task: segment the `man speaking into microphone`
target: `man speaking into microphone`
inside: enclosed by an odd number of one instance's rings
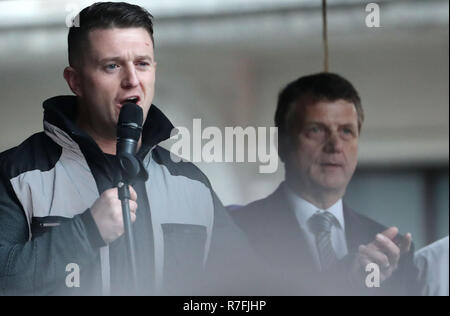
[[[79,26],[70,28],[68,36],[68,53],[69,65],[64,71],[64,77],[75,96],[55,96],[44,102],[44,131],[33,135],[18,146],[0,154],[0,294],[13,295],[66,295],[193,294],[201,293],[202,276],[209,259],[228,267],[235,256],[227,256],[225,245],[243,244],[232,239],[240,236],[225,213],[207,178],[192,164],[184,162],[176,163],[171,160],[169,152],[157,145],[168,138],[173,127],[168,119],[152,102],[154,95],[156,65],[154,49],[152,16],[141,7],[124,3],[95,3],[79,13]],[[134,103],[142,109],[143,119],[142,135],[138,135],[136,158],[142,170],[130,183],[129,212],[136,256],[137,284],[133,284],[124,231],[124,224],[117,186],[121,179],[120,164],[116,154],[118,117],[125,103]]]

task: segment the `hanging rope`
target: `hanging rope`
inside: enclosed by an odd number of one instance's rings
[[[323,31],[323,35],[324,55],[324,72],[328,72],[329,68],[329,63],[328,44],[327,25],[327,5],[326,0],[322,0],[322,13]]]

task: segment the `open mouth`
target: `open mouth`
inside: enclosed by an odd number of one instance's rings
[[[326,167],[334,167],[339,168],[337,167],[342,167],[342,165],[341,164],[333,163],[322,163],[321,166]]]
[[[124,105],[126,103],[133,103],[138,104],[140,100],[140,97],[138,96],[131,96],[121,100],[120,103],[122,105]]]

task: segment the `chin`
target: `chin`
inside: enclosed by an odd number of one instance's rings
[[[347,185],[347,181],[343,179],[336,179],[330,178],[332,179],[321,179],[321,181],[318,181],[318,184],[326,191],[331,191],[338,192],[344,190],[346,190],[345,189]]]

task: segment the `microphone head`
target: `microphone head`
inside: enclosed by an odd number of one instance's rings
[[[127,103],[122,106],[120,112],[118,121],[117,134],[117,138],[119,139],[123,138],[130,139],[137,141],[139,140],[142,128],[143,118],[143,112],[141,107],[134,103]]]

